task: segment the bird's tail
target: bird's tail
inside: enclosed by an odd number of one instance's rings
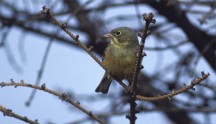
[[[108,77],[108,76],[106,73],[98,86],[95,91],[96,92],[103,92],[101,93],[106,94],[108,92],[110,85],[112,81],[112,79]]]

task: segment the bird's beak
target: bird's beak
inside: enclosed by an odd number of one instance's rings
[[[112,38],[114,36],[112,34],[108,33],[103,36],[106,38]]]

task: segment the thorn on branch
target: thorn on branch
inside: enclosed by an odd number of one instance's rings
[[[204,71],[201,71],[201,74],[203,79],[207,79],[208,77],[209,76],[211,75],[208,73],[206,75]]]
[[[126,118],[130,120],[130,115],[126,115]]]
[[[155,18],[154,20],[153,18],[150,23],[155,24],[156,22]]]
[[[62,29],[63,28],[66,28],[67,27],[67,23],[65,23],[61,24]]]
[[[45,83],[44,82],[41,86],[41,87],[43,91],[46,87]]]
[[[47,14],[51,11],[47,8],[45,7],[47,6],[43,6],[41,12],[43,14]]]
[[[79,35],[76,35],[75,40],[78,41],[79,39]]]
[[[147,30],[147,36],[151,35],[151,31],[149,30]]]
[[[138,32],[137,35],[141,38],[143,38],[143,33],[142,32]]]
[[[61,97],[60,99],[65,100],[68,98],[67,94],[63,93],[62,92]]]
[[[148,17],[149,15],[149,19],[150,17],[151,19],[155,16],[154,15],[153,13],[149,13]]]
[[[143,14],[143,19],[146,20],[148,20],[148,17],[146,13]]]
[[[11,109],[7,109],[3,114],[5,116],[11,116],[12,114],[12,110]]]
[[[139,110],[135,110],[135,113],[140,113],[140,111]]]
[[[93,46],[91,46],[87,49],[91,52],[93,50]]]
[[[144,68],[144,66],[142,64],[140,67],[140,70]]]
[[[142,57],[147,56],[147,55],[144,51],[142,54]]]
[[[146,22],[154,24],[157,22],[155,21],[157,20],[153,19],[154,15],[153,13],[149,13],[149,14],[144,13],[143,16],[143,18]]]

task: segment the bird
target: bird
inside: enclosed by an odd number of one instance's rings
[[[103,36],[108,39],[109,37],[110,41],[106,48],[104,53],[104,57],[102,61],[102,65],[105,69],[106,71],[100,83],[96,89],[95,88],[95,92],[100,92],[104,94],[108,92],[112,79],[109,74],[111,74],[116,79],[121,80],[126,79],[130,83],[132,80],[134,71],[135,71],[136,52],[138,48],[139,44],[137,36],[135,31],[128,27],[119,27],[112,30],[108,33]]]

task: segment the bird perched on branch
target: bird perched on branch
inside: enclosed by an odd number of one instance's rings
[[[99,85],[96,89],[95,91],[97,92],[101,92],[105,94],[108,92],[110,84],[111,84],[112,80],[110,76],[109,77],[109,73],[117,79],[121,80],[126,79],[130,82],[132,81],[134,70],[135,72],[136,51],[139,45],[137,36],[135,32],[131,29],[127,27],[120,27],[114,29],[109,33],[104,35],[104,37],[112,39],[111,40],[111,41],[108,45],[105,51],[105,55],[103,60],[102,63],[103,67],[107,70],[104,75]]]

